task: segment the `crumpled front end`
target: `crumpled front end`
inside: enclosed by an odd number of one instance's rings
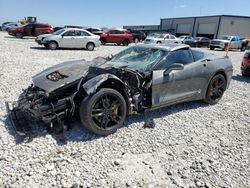
[[[23,92],[19,97],[18,101],[14,102],[6,102],[6,107],[11,123],[18,135],[22,136],[26,136],[30,134],[32,129],[32,125],[31,122],[42,122],[46,125],[49,126],[54,123],[57,124],[63,123],[63,122],[70,113],[71,99],[70,97],[66,97],[61,99],[51,99],[47,96],[45,91],[35,86],[31,86]]]

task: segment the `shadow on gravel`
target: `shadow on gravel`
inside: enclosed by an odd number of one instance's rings
[[[21,39],[17,38],[13,36],[4,36],[4,38],[8,38],[20,40],[20,41],[23,40],[31,39],[35,39],[35,37],[24,37]]]
[[[248,76],[237,75],[236,76],[232,76],[232,79],[238,81],[248,83],[250,83],[250,76],[246,77]]]
[[[52,51],[70,51],[68,50],[73,51],[88,51],[87,49],[81,48],[73,48],[75,49],[71,48],[59,48],[55,50],[45,49],[47,48],[40,46],[42,47],[37,46],[39,47],[30,47],[30,49],[38,50],[42,50],[45,51],[43,50]],[[97,50],[95,49],[91,52],[95,51]],[[90,52],[92,51],[89,51]]]
[[[145,123],[150,122],[150,123],[155,119],[161,118],[173,114],[183,111],[194,109],[207,107],[208,105],[200,101],[194,101],[190,102],[182,103],[166,107],[165,107],[151,111],[145,112],[144,114],[140,115],[132,115],[128,117],[125,123],[125,125],[127,128],[130,124],[135,123]],[[157,127],[157,124],[156,125]]]
[[[199,101],[194,101],[196,102],[190,102],[174,105],[151,111],[145,112],[144,114],[140,115],[132,115],[128,116],[125,122],[123,127],[127,127],[134,123],[143,123],[144,125],[141,125],[145,128],[148,128],[145,124],[149,122],[150,125],[152,123],[154,119],[165,117],[169,115],[183,111],[200,108],[207,107],[207,104],[204,103]],[[92,133],[87,130],[82,126],[80,121],[79,120],[72,123],[71,124],[69,129],[65,134],[67,138],[68,139],[64,140],[57,136],[52,134],[51,136],[55,139],[58,145],[63,145],[67,144],[68,141],[73,142],[82,142],[94,140],[101,137]],[[7,115],[4,120],[2,120],[9,134],[12,135],[15,140],[16,144],[31,142],[34,138],[44,137],[48,136],[48,132],[46,130],[45,126],[40,125],[36,124],[32,124],[32,131],[29,137],[22,138],[16,134],[15,130],[11,124],[10,120]],[[153,127],[155,126],[151,127],[150,128],[155,128]]]

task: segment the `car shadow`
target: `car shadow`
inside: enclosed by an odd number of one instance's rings
[[[207,107],[208,105],[200,101],[195,101],[193,102],[188,102],[161,108],[156,110],[148,111],[140,115],[131,115],[127,117],[123,127],[128,127],[135,123],[143,123],[143,128],[147,122],[151,122],[155,119],[161,118],[173,114],[183,111],[194,109]],[[64,145],[68,142],[82,142],[94,140],[101,137],[94,134],[90,132],[83,127],[79,119],[73,123],[71,123],[68,131],[66,131],[65,135],[67,139],[62,139],[60,136],[51,134],[51,135],[56,141],[58,145]],[[25,142],[31,142],[34,138],[45,137],[49,134],[48,133],[45,126],[36,124],[36,123],[32,124],[32,131],[30,135],[26,137],[22,137],[18,136],[8,116],[5,116],[4,120],[0,120],[4,123],[6,129],[10,135],[12,135],[15,140],[16,144],[19,144]],[[118,134],[120,133],[115,133]]]
[[[8,38],[20,40],[34,39],[36,38],[34,37],[24,37],[20,39],[21,38],[17,38],[13,36],[4,36],[4,38]]]
[[[250,83],[250,76],[244,76],[237,74],[236,76],[232,76],[232,79],[238,81],[248,83]]]
[[[39,50],[55,51],[70,51],[68,50],[73,51],[86,51],[91,52],[91,51],[86,50],[88,49],[80,48],[59,48],[55,50],[45,49],[47,48],[40,46],[42,47],[39,46],[37,47],[30,47],[30,49]],[[92,52],[97,50],[95,48]]]

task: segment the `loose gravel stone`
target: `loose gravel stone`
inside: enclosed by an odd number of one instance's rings
[[[135,182],[138,187],[193,187],[197,186],[208,187],[234,187],[241,188],[250,187],[249,182],[250,106],[249,94],[250,88],[250,79],[240,76],[240,65],[244,52],[230,51],[229,55],[234,65],[234,72],[230,87],[225,93],[221,101],[216,105],[210,106],[198,101],[175,105],[146,113],[142,115],[133,115],[128,117],[123,128],[119,129],[116,133],[106,137],[99,137],[85,130],[80,122],[75,122],[67,133],[68,143],[61,143],[51,135],[45,133],[42,127],[34,124],[34,138],[28,142],[21,142],[15,134],[6,116],[5,101],[13,101],[17,99],[22,90],[30,84],[33,75],[49,67],[66,61],[82,59],[90,60],[98,56],[105,56],[116,53],[125,48],[124,46],[108,45],[97,48],[93,51],[79,50],[58,50],[52,51],[36,44],[32,38],[18,39],[8,36],[6,32],[0,32],[0,157],[0,187],[77,187],[125,187],[129,181],[132,188]],[[220,56],[225,56],[225,51],[211,51]],[[155,126],[144,126],[146,122],[153,122]],[[201,49],[208,52],[208,49]]]

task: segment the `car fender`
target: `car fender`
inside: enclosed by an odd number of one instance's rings
[[[86,42],[86,46],[85,46],[86,48],[88,43],[93,43],[96,47],[98,44],[96,43],[98,42],[92,39],[91,39]]]
[[[95,93],[96,93],[96,92],[102,84],[109,80],[111,80],[109,81],[115,80],[117,81],[125,87],[125,83],[116,76],[112,74],[108,74],[109,73],[105,74],[101,74],[89,80],[82,85],[83,88],[88,95]]]

